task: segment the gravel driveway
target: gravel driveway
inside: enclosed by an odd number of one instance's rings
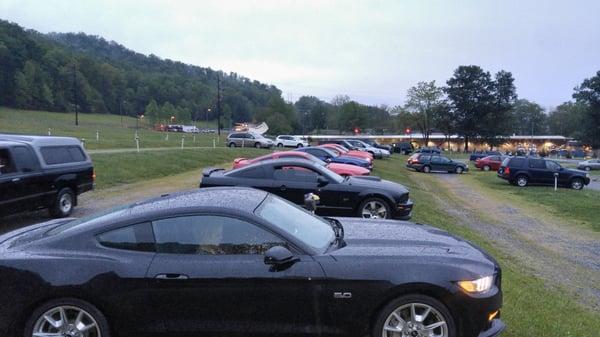
[[[600,233],[563,223],[550,217],[542,219],[528,215],[527,210],[511,202],[500,202],[482,193],[465,182],[463,177],[449,174],[433,174],[436,183],[446,188],[453,198],[449,200],[432,191],[430,195],[444,206],[446,210],[460,220],[467,226],[477,231],[502,251],[515,258],[549,285],[559,284],[565,289],[572,291],[575,298],[582,303],[600,311]],[[438,189],[432,186],[422,186],[426,189]]]

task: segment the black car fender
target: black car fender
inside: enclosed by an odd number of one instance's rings
[[[389,206],[392,210],[397,203],[390,193],[384,191],[368,189],[358,194],[357,201],[355,207],[357,210],[361,202],[366,199],[372,197],[380,198],[387,202]]]
[[[77,173],[68,173],[59,176],[53,181],[52,185],[52,189],[58,193],[61,189],[65,188],[69,188],[73,191],[74,195],[74,204],[77,205],[77,197],[79,193],[77,183]],[[51,199],[55,200],[56,195]]]

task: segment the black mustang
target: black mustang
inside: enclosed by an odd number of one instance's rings
[[[258,163],[238,169],[230,171],[212,168],[204,170],[200,187],[230,186],[244,186],[258,188],[280,196],[299,205],[304,204],[304,196],[309,193],[316,193],[320,198],[316,213],[320,215],[361,217],[368,218],[390,218],[408,220],[413,206],[408,190],[402,185],[371,176],[359,177],[343,177],[324,167],[307,160],[299,159],[278,159]]]
[[[480,249],[445,232],[429,226],[391,220],[335,219],[318,217],[278,197],[259,190],[243,188],[212,188],[165,196],[110,210],[87,218],[55,220],[14,231],[0,237],[0,335],[34,337],[186,336],[236,334],[267,334],[278,336],[290,334],[327,336],[336,335],[383,337],[409,336],[464,337],[495,337],[505,328],[498,315],[501,304],[500,269],[493,259]]]

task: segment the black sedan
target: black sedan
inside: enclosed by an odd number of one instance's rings
[[[231,186],[246,186],[261,189],[280,196],[299,205],[304,204],[305,195],[309,193],[315,193],[321,198],[316,211],[318,215],[343,216],[355,216],[367,218],[391,218],[409,220],[413,205],[409,197],[409,191],[402,185],[371,176],[367,177],[343,177],[322,166],[308,160],[296,159],[278,159],[258,163],[231,171],[226,171],[222,169],[204,169],[200,187]]]
[[[121,207],[80,220],[62,219],[31,226],[0,236],[0,335],[34,337],[186,336],[235,334],[306,335],[330,336],[337,335],[382,337],[403,336],[474,337],[496,336],[505,328],[498,315],[501,305],[500,269],[494,260],[480,249],[443,231],[424,225],[386,220],[320,218],[280,198],[260,190],[241,188],[213,188],[171,195]]]

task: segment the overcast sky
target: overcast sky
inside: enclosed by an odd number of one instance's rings
[[[106,0],[52,1],[0,0],[0,18],[43,32],[83,32],[104,37],[139,52],[239,74],[274,85],[282,89],[285,100],[307,94],[330,100],[335,94],[346,94],[362,103],[395,105],[402,104],[407,89],[419,81],[434,80],[443,85],[458,65],[476,64],[493,73],[501,69],[511,71],[515,77],[519,96],[535,101],[546,107],[557,105],[570,99],[574,87],[600,70],[600,1],[481,0],[463,1],[392,0],[388,1],[283,1],[241,1],[152,1]]]

